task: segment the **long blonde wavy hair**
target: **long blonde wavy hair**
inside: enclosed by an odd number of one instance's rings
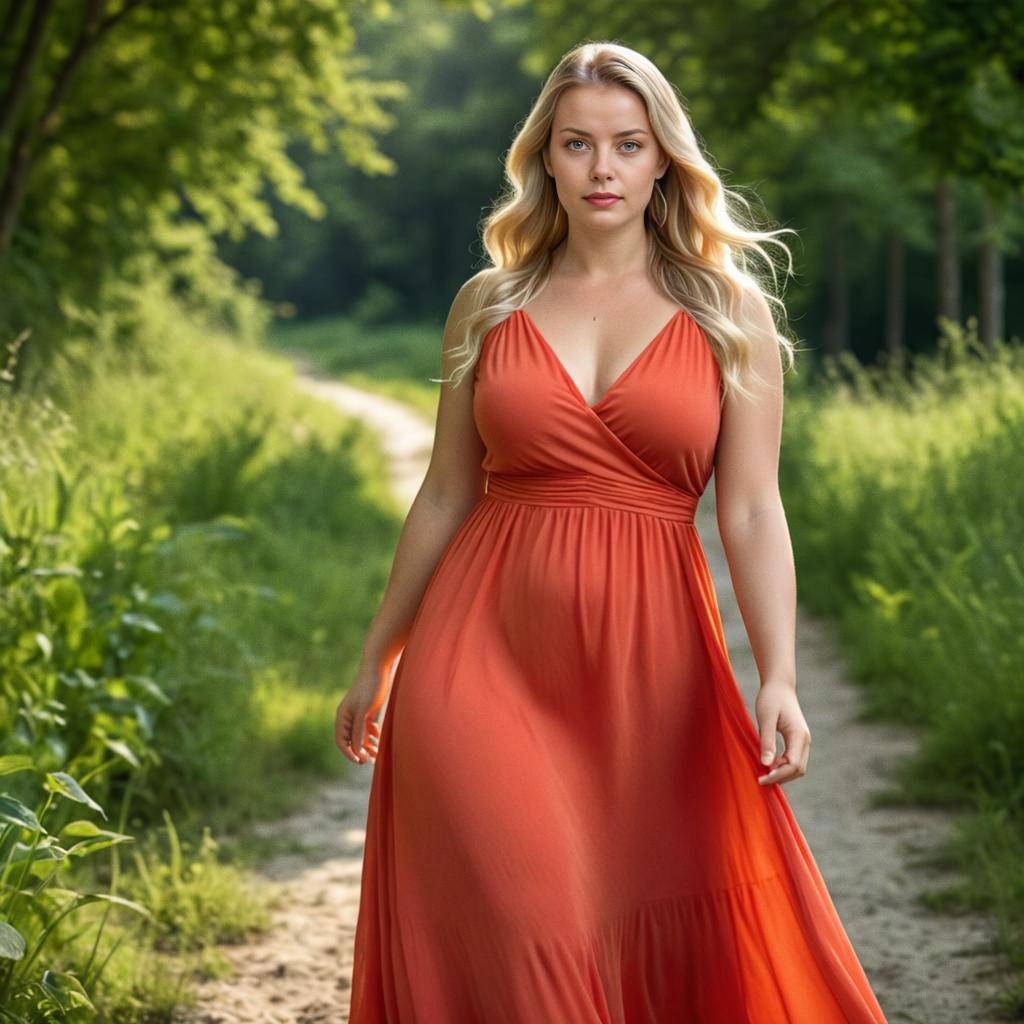
[[[634,90],[645,103],[653,132],[671,162],[655,189],[645,213],[652,276],[666,294],[686,310],[704,330],[721,371],[723,401],[729,391],[751,395],[741,378],[750,365],[752,322],[742,301],[744,289],[757,289],[774,308],[775,332],[787,369],[793,367],[795,344],[777,329],[785,317],[775,265],[763,245],[772,242],[785,252],[787,276],[793,274],[790,250],[777,236],[793,229],[759,230],[754,224],[748,201],[736,191],[725,187],[700,148],[678,92],[651,60],[627,46],[607,41],[587,41],[571,49],[554,68],[509,149],[505,160],[506,190],[483,223],[482,242],[492,265],[478,272],[473,279],[471,310],[460,322],[461,344],[449,350],[456,361],[448,379],[456,386],[474,366],[487,331],[528,302],[546,283],[552,267],[552,251],[566,238],[569,222],[541,157],[550,137],[557,101],[566,90],[580,84],[614,84]],[[748,265],[752,254],[759,257],[764,269],[758,274]]]

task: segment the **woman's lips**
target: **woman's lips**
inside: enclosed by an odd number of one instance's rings
[[[587,201],[596,206],[605,207],[610,206],[619,201],[621,197],[615,196],[609,197],[585,197]]]

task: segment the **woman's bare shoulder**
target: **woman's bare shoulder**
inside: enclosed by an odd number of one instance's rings
[[[494,268],[486,268],[474,274],[461,285],[452,302],[448,318],[449,324],[458,327],[458,321],[474,311],[478,306],[481,292]]]

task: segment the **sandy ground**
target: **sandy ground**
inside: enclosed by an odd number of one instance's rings
[[[807,774],[784,788],[890,1024],[963,1024],[998,1020],[983,1009],[999,977],[1000,963],[988,954],[993,928],[984,916],[938,916],[919,905],[918,892],[955,881],[916,864],[949,835],[952,825],[946,814],[924,810],[868,808],[869,794],[885,787],[888,771],[914,748],[914,735],[904,729],[857,722],[859,691],[848,681],[828,624],[801,613],[798,620],[798,690],[814,741]],[[347,763],[348,778],[322,786],[302,812],[259,828],[259,833],[294,839],[302,852],[273,857],[262,866],[262,876],[281,898],[273,929],[248,945],[222,948],[236,969],[234,977],[202,984],[197,1008],[176,1019],[193,1024],[343,1024],[347,1012],[367,801],[373,766]],[[391,463],[393,488],[405,507],[412,501],[427,465],[433,426],[402,404],[334,381],[318,380],[306,367],[299,378],[303,388],[378,429]],[[732,661],[752,714],[758,675],[730,585],[727,565],[715,526],[713,484],[702,498],[696,521],[714,574]]]

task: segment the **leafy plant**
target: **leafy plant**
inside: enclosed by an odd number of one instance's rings
[[[79,892],[54,884],[59,874],[76,861],[133,839],[122,832],[102,829],[89,819],[76,819],[52,829],[48,827],[47,816],[58,818],[68,802],[84,804],[106,819],[106,813],[73,776],[63,772],[46,772],[42,784],[47,796],[34,808],[6,793],[0,795],[0,855],[3,859],[0,871],[0,1012],[5,1020],[20,1021],[25,1019],[91,1021],[96,1010],[82,981],[93,968],[92,956],[79,971],[47,968],[40,971],[37,963],[60,927],[81,909],[95,903],[120,906],[149,919],[153,916],[144,905],[111,892]],[[37,769],[26,754],[0,757],[0,775],[28,772],[37,775]],[[97,945],[105,922],[105,916],[97,934]],[[31,1017],[20,1016],[31,1008]]]

